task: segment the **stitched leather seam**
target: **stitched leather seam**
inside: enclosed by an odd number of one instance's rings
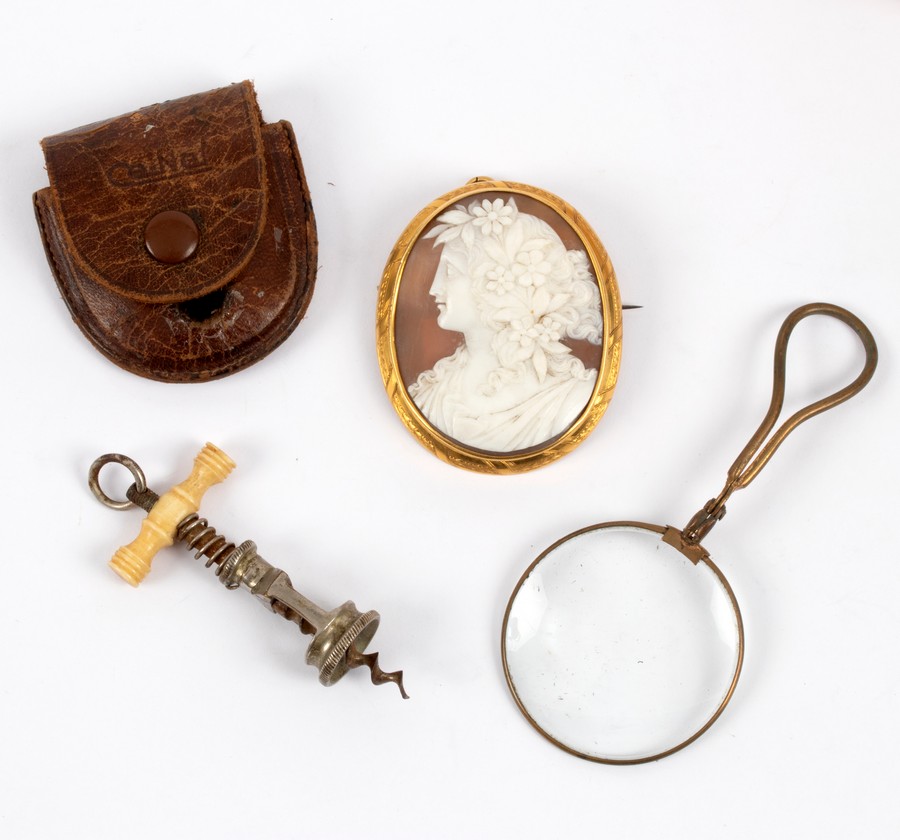
[[[279,127],[290,153],[290,157],[294,168],[294,174],[299,184],[303,184],[302,170],[296,158],[295,150],[297,145],[293,142],[292,133],[283,122],[279,122]],[[288,195],[288,197],[293,215],[299,218],[298,209],[294,200],[293,195]]]
[[[283,122],[278,123],[283,132],[289,148],[297,179],[304,202],[303,215],[305,220],[307,245],[306,254],[307,269],[306,274],[306,286],[309,286],[309,280],[310,274],[309,270],[310,250],[315,253],[316,263],[318,259],[318,248],[317,235],[311,201],[308,188],[308,184],[304,177],[302,165],[299,159],[299,149],[293,129]],[[313,278],[317,272],[318,264],[312,267]],[[297,207],[291,201],[296,216]]]
[[[34,205],[42,239],[45,246],[45,250],[50,261],[53,272],[61,281],[62,277],[61,268],[52,247],[49,237],[47,224],[45,220],[44,213],[36,192],[33,198]]]

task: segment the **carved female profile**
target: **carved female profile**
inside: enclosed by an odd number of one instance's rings
[[[384,274],[379,303],[378,333],[379,359],[386,387],[401,418],[422,443],[448,462],[472,469],[493,472],[513,472],[534,468],[567,452],[593,429],[606,407],[616,380],[621,337],[620,307],[613,269],[596,235],[570,207],[553,195],[527,186],[479,179],[433,203],[415,218],[396,246]]]

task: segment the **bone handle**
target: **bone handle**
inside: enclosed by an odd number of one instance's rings
[[[224,480],[236,465],[229,456],[212,444],[207,443],[195,459],[192,471],[188,478],[162,495],[143,521],[140,532],[136,539],[116,552],[109,563],[112,569],[135,588],[149,572],[153,558],[159,550],[173,543],[178,526],[186,516],[197,512],[203,495],[209,487]]]

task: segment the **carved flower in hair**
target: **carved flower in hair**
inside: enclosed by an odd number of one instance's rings
[[[528,287],[538,287],[544,285],[552,269],[551,263],[548,259],[545,249],[550,243],[543,239],[535,239],[525,243],[517,254],[512,267],[512,272],[521,286]]]
[[[444,244],[458,238],[468,247],[474,245],[476,230],[486,237],[491,235],[501,237],[506,229],[515,221],[518,212],[514,199],[510,198],[508,203],[497,197],[493,202],[487,199],[473,201],[467,208],[461,204],[455,205],[453,209],[442,214],[437,220],[440,223],[424,235],[425,239],[435,238],[435,245]]]
[[[544,382],[548,369],[548,356],[564,350],[560,342],[562,325],[550,316],[544,316],[537,320],[529,312],[511,321],[508,340],[513,346],[518,345],[514,351],[518,361],[531,360],[539,381]]]
[[[534,291],[531,297],[530,305],[511,308],[497,314],[507,324],[501,332],[498,353],[506,365],[530,361],[540,382],[544,381],[552,359],[569,355],[569,349],[560,342],[566,330],[565,316],[561,313],[571,297],[566,293],[551,294],[544,286]]]
[[[516,285],[516,278],[510,268],[504,265],[497,263],[489,264],[485,271],[485,288],[487,291],[497,295],[501,295],[512,291]]]
[[[488,199],[483,199],[480,205],[475,201],[470,205],[469,210],[473,217],[473,224],[480,229],[481,233],[486,236],[491,234],[499,236],[503,231],[504,227],[511,225],[514,219],[516,210],[514,203],[506,204],[502,199],[498,198],[492,202]]]

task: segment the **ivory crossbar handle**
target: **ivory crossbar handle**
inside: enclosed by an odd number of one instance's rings
[[[161,496],[142,523],[140,533],[134,541],[116,551],[109,564],[112,569],[135,588],[150,571],[152,560],[158,551],[173,544],[178,526],[184,518],[198,511],[203,495],[213,485],[225,480],[236,465],[229,456],[211,443],[207,443],[195,459],[192,471],[188,478]]]

